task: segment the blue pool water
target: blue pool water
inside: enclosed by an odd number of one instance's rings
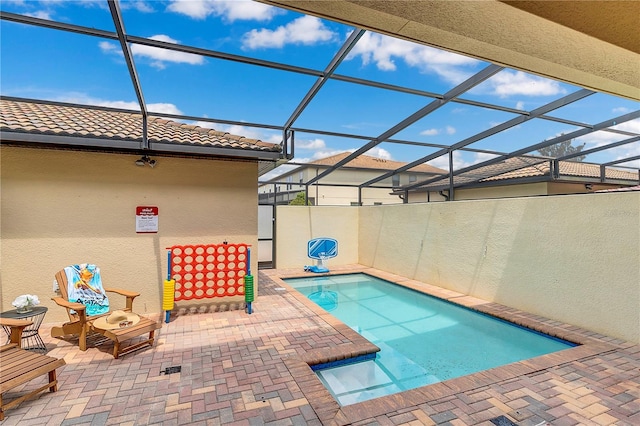
[[[290,285],[382,349],[373,360],[321,369],[316,373],[340,404],[347,405],[461,376],[568,348],[574,345],[514,325],[365,274],[352,274],[336,276],[288,279],[284,280]]]

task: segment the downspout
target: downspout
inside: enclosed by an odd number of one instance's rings
[[[453,200],[454,196],[454,181],[453,160],[453,155],[454,151],[453,150],[449,150],[449,196],[447,196],[447,201]]]

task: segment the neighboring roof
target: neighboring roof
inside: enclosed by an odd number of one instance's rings
[[[600,178],[600,166],[596,164],[585,163],[581,162],[559,161],[558,163],[560,176],[567,176],[591,178]],[[550,161],[547,160],[538,164],[490,177],[481,180],[481,182],[494,181],[508,179],[536,177],[549,175],[550,171]],[[637,172],[626,171],[612,168],[605,168],[605,178],[609,179],[633,181],[637,181],[639,177]],[[518,159],[516,158],[506,160],[506,162]]]
[[[597,164],[592,164],[573,161],[559,161],[558,164],[560,176],[572,176],[590,178],[600,178],[600,166]],[[538,164],[487,178],[480,181],[486,182],[499,180],[543,176],[548,176],[551,166],[549,160]],[[638,180],[638,173],[619,169],[605,168],[605,179],[614,179],[636,181]],[[510,158],[507,162],[514,159]]]
[[[117,110],[34,102],[0,99],[0,132],[26,133],[32,135],[50,135],[120,141],[142,142],[142,115],[138,112],[125,112]],[[268,143],[261,141],[214,130],[177,122],[157,117],[149,117],[147,123],[149,143],[174,143],[186,145],[215,147],[247,151],[281,152],[279,144]],[[10,139],[3,134],[5,141]]]
[[[516,184],[526,180],[536,179],[545,180],[551,180],[550,171],[551,160],[547,158],[528,156],[508,158],[501,162],[477,168],[454,176],[454,187],[469,187],[486,183],[504,182],[504,184]],[[558,180],[567,179],[575,180],[581,178],[587,179],[591,182],[600,178],[600,165],[578,162],[558,161],[559,175]],[[634,172],[611,168],[605,168],[605,177],[609,183],[626,184],[630,182],[638,182],[639,178],[638,173]],[[449,188],[449,179],[445,176],[444,178],[423,186],[416,188],[415,191],[435,191]]]
[[[345,168],[355,168],[376,169],[388,171],[397,169],[407,164],[402,162],[394,161],[370,156],[362,154],[343,166]],[[312,165],[333,166],[351,154],[351,152],[345,152],[306,163]],[[409,172],[435,174],[444,174],[449,173],[445,170],[424,164],[421,164],[406,171]]]

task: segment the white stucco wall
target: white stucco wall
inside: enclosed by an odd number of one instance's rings
[[[522,197],[542,195],[547,195],[548,191],[548,186],[547,182],[540,182],[536,183],[494,186],[466,189],[456,189],[454,192],[454,197],[456,201],[469,200],[474,200],[492,198],[499,198]],[[582,185],[582,189],[584,189],[584,185]]]
[[[439,286],[634,342],[640,342],[640,193],[603,193],[597,194],[470,201],[366,207],[359,208],[359,263]]]
[[[133,305],[138,313],[160,313],[162,308],[162,283],[166,276],[166,248],[173,245],[192,244],[247,243],[257,248],[257,163],[159,157],[156,168],[135,166],[134,161],[140,156],[6,147],[1,149],[1,244],[2,256],[0,308],[4,311],[14,308],[10,304],[19,294],[37,294],[44,306],[49,308],[44,322],[59,322],[66,318],[66,312],[51,301],[53,276],[57,271],[71,264],[89,262],[100,266],[104,285],[138,291],[142,294]],[[159,232],[155,234],[135,234],[135,208],[142,205],[158,206],[159,210]],[[252,256],[252,271],[257,271],[257,256]],[[121,301],[115,296],[110,300],[117,305]],[[219,298],[205,300],[219,302]]]
[[[315,265],[316,261],[307,257],[307,244],[310,239],[322,237],[335,238],[338,242],[338,256],[328,260],[328,266],[358,263],[358,207],[342,206],[277,206],[276,211],[276,268],[299,268],[302,272],[304,265]]]

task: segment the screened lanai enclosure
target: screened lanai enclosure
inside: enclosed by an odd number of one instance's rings
[[[621,183],[612,170],[627,172],[623,185],[637,184],[640,165],[640,119],[638,75],[628,57],[638,65],[638,35],[633,30],[617,39],[602,37],[609,50],[612,79],[583,77],[578,63],[575,81],[566,75],[563,61],[582,49],[580,36],[599,43],[596,32],[538,13],[546,24],[573,31],[557,64],[547,59],[547,69],[523,59],[521,63],[496,54],[491,62],[491,49],[462,51],[463,43],[448,45],[435,35],[430,43],[427,31],[409,32],[409,23],[392,34],[394,18],[427,25],[430,18],[445,12],[443,2],[409,2],[394,15],[392,2],[310,2],[261,2],[177,1],[106,1],[82,2],[2,2],[2,95],[4,99],[88,106],[118,111],[139,111],[142,117],[139,138],[132,144],[112,143],[99,149],[136,152],[151,156],[174,155],[200,157],[234,156],[233,151],[216,151],[204,145],[176,142],[159,150],[147,137],[147,122],[155,116],[281,145],[281,155],[260,157],[260,181],[278,183],[277,176],[300,165],[341,152],[351,153],[312,177],[294,181],[305,192],[362,154],[400,162],[404,165],[350,185],[359,189],[388,188],[406,202],[411,191],[447,190],[449,200],[455,200],[455,190],[526,167],[543,165],[556,177],[563,161],[591,164],[598,172],[581,178],[592,183]],[[390,178],[425,163],[443,170],[443,174],[401,183]],[[68,145],[68,140],[20,135],[3,124],[3,135],[20,144]],[[99,145],[89,137],[73,144],[76,149],[95,149]],[[471,17],[459,15],[459,37],[473,38],[463,26]],[[622,14],[619,6],[620,27],[634,24],[633,12]],[[546,48],[549,43],[541,25],[539,39],[530,41]],[[516,13],[517,9],[508,3],[485,2]],[[363,8],[360,14],[347,14],[353,8]],[[486,30],[494,31],[493,22],[485,22]],[[417,8],[413,18],[407,18],[412,7]],[[523,47],[523,58],[533,56]],[[523,30],[527,37],[536,29]],[[561,80],[551,78],[557,72]]]

